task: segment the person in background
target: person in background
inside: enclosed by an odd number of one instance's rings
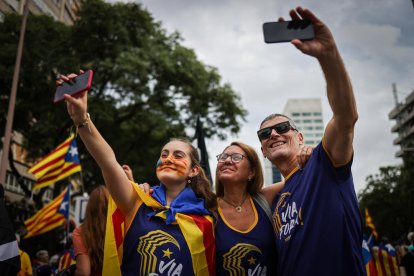
[[[48,276],[53,275],[53,271],[52,268],[49,263],[49,254],[47,250],[39,250],[36,254],[36,259],[33,263],[33,274],[37,276]]]
[[[335,41],[328,27],[309,10],[299,7],[289,12],[292,20],[309,20],[314,26],[315,36],[312,40],[304,41],[295,38],[290,42],[301,52],[317,59],[325,76],[327,96],[333,115],[326,127],[322,141],[313,151],[309,160],[301,171],[298,167],[296,157],[304,142],[303,136],[298,130],[290,118],[281,114],[271,114],[263,120],[257,133],[260,141],[263,154],[276,166],[285,178],[285,186],[275,198],[272,205],[274,228],[277,250],[278,275],[337,275],[352,276],[365,275],[361,246],[362,242],[362,220],[353,182],[351,169],[354,151],[353,147],[354,129],[358,116],[356,104],[351,83]]]
[[[21,263],[21,268],[18,274],[16,275],[21,276],[30,276],[33,274],[30,256],[24,251],[20,249],[20,235],[18,234],[16,234],[16,239],[19,245],[19,252]]]
[[[81,276],[92,275],[102,275],[102,270],[104,250],[104,244],[106,225],[106,221],[108,206],[108,198],[109,194],[105,186],[99,186],[92,191],[86,208],[84,220],[81,226],[75,228],[73,235],[74,252],[76,263],[75,275]]]
[[[406,254],[402,256],[399,269],[400,269],[400,276],[414,276],[414,247],[413,249],[414,242],[414,232],[410,232],[409,234],[408,232],[407,238],[410,244],[407,249],[407,250]]]
[[[414,232],[409,232],[407,236],[407,238],[409,242],[408,249],[410,252],[414,252]]]

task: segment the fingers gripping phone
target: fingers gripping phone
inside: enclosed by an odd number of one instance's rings
[[[314,38],[314,29],[313,25],[310,20],[303,20],[284,21],[278,22],[267,22],[263,24],[264,39],[266,43],[270,43],[289,42],[294,39],[304,40],[302,41],[310,40]]]
[[[90,89],[92,83],[93,71],[92,70],[88,70],[84,72],[84,73],[77,76],[73,79],[71,81],[65,82],[57,87],[54,98],[54,103],[58,103],[64,100],[64,94],[68,94],[75,97],[79,94],[89,89]]]

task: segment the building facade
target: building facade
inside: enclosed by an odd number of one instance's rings
[[[324,126],[321,100],[318,98],[313,98],[309,99],[289,99],[283,111],[283,114],[287,115],[295,122],[298,129],[302,133],[304,137],[305,145],[316,146],[321,141],[324,131]]]
[[[80,5],[78,0],[30,0],[30,4],[29,9],[30,13],[36,15],[48,15],[52,17],[57,21],[63,22],[68,25],[72,25],[76,19],[76,14],[79,9]],[[0,0],[0,21],[4,15],[8,13],[17,13],[22,14],[23,12],[24,6],[27,0]]]
[[[282,114],[286,115],[294,121],[299,131],[303,134],[305,145],[312,146],[316,146],[321,141],[324,131],[324,126],[322,109],[321,98],[304,98],[302,99],[289,99],[284,108]],[[281,181],[282,177],[280,173],[274,165],[268,160],[264,158],[265,181],[265,185],[267,185]]]
[[[35,181],[34,176],[27,171],[33,164],[26,162],[27,152],[23,144],[24,138],[20,133],[13,131],[11,139],[10,148],[12,159],[12,165],[9,160],[7,166],[6,179],[4,184],[5,196],[5,203],[7,209],[16,229],[21,225],[23,221],[34,214],[35,208],[32,196],[28,196],[28,190],[31,191]],[[29,13],[33,15],[46,15],[51,16],[55,20],[68,25],[73,25],[76,19],[76,14],[79,10],[80,4],[80,0],[29,0]],[[0,23],[6,14],[14,13],[23,14],[24,8],[28,0],[0,0]],[[43,202],[48,202],[53,199],[53,187],[47,187],[41,198]],[[25,192],[19,183],[22,183],[27,188]],[[3,155],[0,148],[0,156]]]
[[[400,150],[395,153],[395,157],[402,157],[404,152],[413,151],[414,149],[414,89],[406,98],[404,102],[400,103],[397,102],[395,107],[389,114],[389,119],[395,120],[395,124],[390,131],[397,133],[398,137],[394,139],[393,144],[398,146],[400,146]]]

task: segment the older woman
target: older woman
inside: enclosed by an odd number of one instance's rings
[[[222,153],[217,156],[218,163],[216,171],[216,193],[218,200],[217,222],[215,229],[217,265],[217,275],[276,275],[276,250],[269,206],[274,197],[282,188],[284,183],[280,182],[263,189],[263,176],[261,164],[257,154],[253,148],[241,142],[232,142]]]

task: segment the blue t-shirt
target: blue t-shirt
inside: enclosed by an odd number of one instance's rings
[[[188,246],[178,225],[174,223],[170,224],[166,224],[162,218],[154,216],[150,218],[146,215],[155,211],[143,203],[139,208],[135,217],[124,239],[124,246],[123,259],[121,267],[122,275],[194,275],[191,255]]]
[[[218,214],[218,218],[215,229],[216,252],[217,260],[217,275],[232,275],[236,276],[241,275],[255,275],[260,276],[271,275],[275,275],[276,271],[276,251],[272,226],[270,221],[264,210],[251,198],[250,198],[255,216],[255,220],[251,228],[246,231],[238,231],[226,222],[220,208]]]
[[[349,276],[366,275],[362,257],[362,220],[357,199],[354,188],[351,170],[352,161],[342,167],[334,167],[321,143],[314,150],[309,160],[303,169],[295,172],[286,181],[284,188],[275,198],[272,205],[272,216],[274,223],[278,256],[278,275],[320,275]]]

